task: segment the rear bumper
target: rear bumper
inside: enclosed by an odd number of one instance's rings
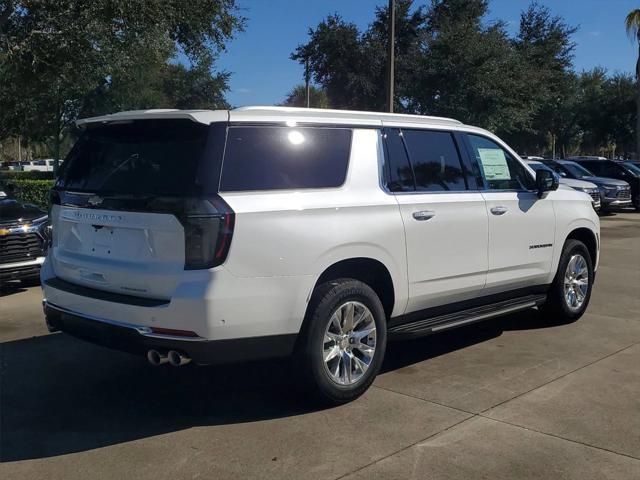
[[[30,278],[39,276],[41,267],[44,261],[44,257],[38,257],[38,258],[31,260],[10,263],[0,264],[0,280],[6,281],[7,280],[12,280]]]
[[[43,304],[47,325],[50,331],[61,331],[83,340],[109,348],[134,354],[144,354],[151,349],[162,351],[175,350],[186,354],[197,364],[202,365],[231,363],[287,356],[292,353],[297,338],[296,334],[279,335],[218,340],[208,340],[200,337],[187,339],[151,333],[147,327],[123,322],[92,317],[76,313],[50,303],[45,300]]]

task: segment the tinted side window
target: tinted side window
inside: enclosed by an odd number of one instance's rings
[[[561,165],[554,163],[548,162],[550,163],[544,163],[546,166],[563,177],[567,175],[567,174],[564,170]]]
[[[386,150],[386,165],[388,178],[387,183],[387,187],[391,192],[406,191],[413,191],[415,188],[412,170],[408,158],[403,142],[400,129],[385,129],[384,133]]]
[[[220,191],[237,191],[339,187],[345,182],[351,144],[352,130],[341,128],[281,127],[254,126],[250,127],[229,127],[220,187]]]
[[[620,168],[616,165],[606,161],[599,161],[594,161],[583,162],[580,164],[600,176],[614,178],[620,177]]]
[[[607,176],[606,172],[600,167],[604,166],[604,162],[586,162],[582,161],[584,162],[579,162],[580,165],[586,168],[595,174],[599,176]]]
[[[461,191],[467,188],[464,172],[458,151],[451,133],[447,132],[416,130],[404,130],[402,132],[409,155],[415,178],[416,190],[421,191]]]
[[[523,165],[495,142],[485,137],[469,134],[468,136],[470,143],[472,152],[481,170],[487,186],[490,190],[530,190],[535,189],[535,179]]]

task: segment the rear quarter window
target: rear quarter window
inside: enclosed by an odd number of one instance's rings
[[[220,191],[242,191],[325,188],[338,187],[345,182],[351,146],[352,130],[345,128],[254,126],[235,126],[229,128],[220,184]]]

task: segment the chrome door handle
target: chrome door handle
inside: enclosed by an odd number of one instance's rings
[[[415,220],[422,221],[428,220],[434,217],[435,216],[435,212],[431,211],[417,211],[419,212],[414,212],[412,215]]]
[[[495,206],[497,207],[492,207],[490,210],[492,214],[497,215],[502,215],[506,213],[507,213],[508,209],[505,207],[499,206]]]

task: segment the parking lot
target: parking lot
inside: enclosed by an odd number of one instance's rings
[[[381,375],[362,399],[338,408],[320,409],[296,393],[296,381],[284,361],[217,367],[153,368],[144,359],[104,349],[61,334],[48,334],[43,324],[39,287],[2,289],[0,296],[0,479],[136,478],[141,479],[178,478],[493,478],[640,479],[640,217],[635,212],[602,218],[602,253],[594,293],[587,314],[576,323],[552,327],[534,310],[415,341],[391,344]]]

